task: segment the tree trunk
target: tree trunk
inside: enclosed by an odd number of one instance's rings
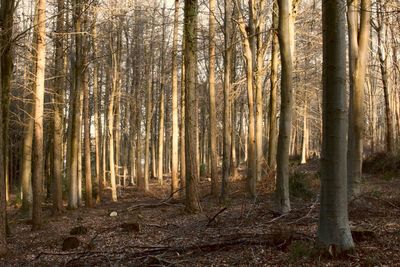
[[[177,57],[178,41],[179,7],[179,0],[175,0],[174,19],[173,39],[172,52],[172,115],[172,155],[171,188],[171,194],[173,198],[176,198],[179,187],[178,180],[178,166],[179,160],[178,156],[179,136],[178,113],[178,72]]]
[[[56,79],[54,83],[55,88],[54,101],[53,131],[53,159],[52,163],[53,183],[53,190],[52,194],[53,202],[52,213],[55,215],[61,214],[63,210],[62,191],[62,185],[63,155],[62,150],[63,142],[63,106],[65,79],[63,78],[64,64],[64,40],[62,36],[55,36],[55,65],[56,69],[55,74]],[[57,13],[56,29],[57,33],[62,33],[64,30],[64,1],[58,0],[57,3]]]
[[[248,168],[247,172],[248,186],[248,190],[251,197],[254,198],[256,195],[257,169],[257,162],[255,142],[255,125],[254,102],[253,75],[253,55],[250,42],[241,8],[239,5],[237,5],[237,10],[239,14],[238,24],[241,34],[242,43],[246,65],[247,94],[248,104],[248,142],[247,153]],[[240,2],[235,3],[240,4]]]
[[[34,141],[33,150],[35,166],[32,177],[33,183],[33,198],[32,221],[32,230],[37,230],[41,228],[42,224],[42,186],[44,174],[44,158],[43,153],[44,149],[43,142],[44,137],[43,132],[44,99],[45,87],[45,71],[46,49],[46,0],[38,0],[37,5],[37,25],[35,29],[37,33],[36,54],[36,76],[35,80],[34,113]]]
[[[199,200],[198,189],[199,175],[198,171],[199,169],[197,157],[198,151],[197,147],[198,141],[197,128],[198,130],[197,112],[198,114],[196,89],[197,71],[197,28],[198,5],[197,0],[185,0],[184,13],[185,59],[185,150],[186,172],[186,210],[189,212],[197,212],[201,209]]]
[[[221,197],[222,200],[226,200],[228,196],[229,192],[228,186],[231,172],[231,151],[232,141],[231,136],[232,132],[231,103],[231,82],[232,60],[232,50],[233,46],[232,42],[233,28],[232,21],[233,5],[232,1],[225,0],[225,16],[224,20],[225,40],[224,69],[224,106],[223,121],[224,125],[223,130],[223,159],[222,174]],[[214,121],[210,121],[210,124],[214,126],[216,132],[216,117]],[[214,134],[211,133],[211,137],[216,138],[216,133]],[[215,103],[215,95],[214,97],[214,105]],[[213,159],[210,160],[213,162]]]
[[[92,191],[92,186],[91,163],[91,149],[90,126],[90,120],[89,101],[90,103],[89,94],[88,73],[86,69],[83,75],[83,103],[84,113],[83,117],[84,125],[84,155],[85,177],[85,204],[88,208],[93,206]],[[84,60],[84,64],[87,64],[86,54],[85,52]]]
[[[386,150],[390,155],[393,151],[393,126],[392,121],[393,123],[392,112],[390,102],[390,93],[389,76],[387,71],[388,69],[387,55],[385,54],[384,41],[382,35],[386,32],[384,27],[385,27],[384,15],[381,13],[384,12],[383,7],[379,3],[377,13],[377,24],[378,24],[375,28],[377,32],[378,49],[378,53],[381,73],[383,89],[384,97],[385,108],[386,130]]]
[[[346,19],[345,14],[345,2],[340,0],[322,2],[323,18],[323,138],[321,164],[321,204],[317,242],[317,246],[332,253],[337,254],[350,249],[354,247],[349,225],[347,205],[346,158],[347,143],[346,100],[346,50],[345,23]]]
[[[76,209],[78,206],[78,168],[79,146],[79,137],[81,133],[80,123],[81,97],[82,73],[83,69],[82,62],[82,36],[79,34],[75,34],[75,55],[74,78],[73,92],[71,93],[72,101],[71,120],[70,118],[71,126],[69,144],[69,153],[67,161],[67,176],[69,180],[69,192],[68,209]],[[73,5],[74,10],[73,14],[74,18],[74,26],[76,32],[81,32],[81,0],[74,0]]]
[[[286,213],[290,211],[289,189],[289,155],[292,120],[293,94],[293,52],[294,33],[292,29],[294,21],[292,17],[293,15],[292,0],[279,0],[279,40],[281,55],[282,72],[281,81],[281,112],[279,126],[279,132],[277,152],[277,185],[276,190],[278,211],[282,213]]]
[[[272,15],[273,19],[273,33],[272,42],[271,69],[270,84],[271,88],[270,90],[269,113],[268,115],[269,119],[269,135],[268,158],[268,166],[271,171],[274,171],[276,167],[277,140],[277,96],[278,84],[279,44],[278,35],[279,19],[278,15],[279,11],[277,0],[274,0],[273,7]]]

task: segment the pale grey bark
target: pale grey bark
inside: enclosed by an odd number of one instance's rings
[[[317,239],[317,245],[323,249],[328,250],[332,253],[337,254],[350,249],[354,247],[348,219],[347,186],[346,176],[347,172],[346,154],[347,146],[347,122],[346,99],[346,50],[345,23],[346,19],[345,8],[346,2],[339,0],[324,1],[322,5],[323,11],[323,137],[321,163],[321,187],[320,214]]]

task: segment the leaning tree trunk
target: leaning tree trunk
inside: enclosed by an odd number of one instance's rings
[[[186,210],[189,212],[197,212],[201,209],[199,201],[198,188],[199,176],[199,172],[197,156],[198,152],[197,146],[198,142],[197,128],[198,128],[197,116],[198,110],[196,89],[197,71],[197,28],[198,5],[197,0],[185,0],[184,13],[185,59],[185,141],[186,179]]]
[[[347,186],[346,178],[347,168],[346,158],[347,142],[346,79],[346,50],[345,23],[346,19],[345,10],[345,2],[341,0],[333,0],[331,1],[323,1],[322,5],[323,11],[323,133],[321,167],[321,203],[317,242],[317,245],[324,250],[329,250],[330,253],[338,254],[354,247],[348,219]]]
[[[33,185],[33,198],[32,221],[32,230],[37,230],[41,228],[42,224],[42,191],[44,171],[44,158],[43,153],[44,149],[43,142],[44,135],[43,134],[44,99],[45,87],[45,71],[46,49],[46,0],[38,0],[37,5],[37,26],[35,27],[37,39],[36,48],[37,48],[36,55],[36,76],[35,80],[34,113],[34,147],[33,145],[35,167],[33,173],[32,179]]]
[[[293,25],[291,25],[294,21],[292,11],[292,0],[279,0],[279,40],[281,55],[282,72],[281,77],[281,113],[279,125],[279,132],[277,152],[277,175],[276,179],[277,183],[276,190],[278,212],[285,213],[290,212],[289,187],[289,155],[292,120],[293,94],[293,46],[294,38]]]
[[[365,76],[367,65],[369,49],[370,16],[371,0],[361,0],[361,11],[358,11],[359,7],[359,0],[353,0],[349,2],[347,15],[348,19],[349,44],[350,96],[349,119],[348,148],[348,166],[347,173],[349,198],[357,197],[361,191],[362,166],[363,144],[364,118],[364,92]],[[360,26],[359,23],[359,14],[360,12]]]

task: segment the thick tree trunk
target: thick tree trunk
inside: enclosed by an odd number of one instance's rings
[[[179,0],[175,0],[174,19],[173,39],[172,52],[172,115],[172,156],[171,161],[172,165],[171,176],[171,194],[174,199],[179,194],[176,194],[178,189],[179,189],[178,172],[179,156],[178,158],[179,138],[178,110],[178,75],[177,52],[178,47],[179,7]]]
[[[281,81],[281,112],[279,126],[279,132],[277,152],[277,185],[276,189],[277,201],[277,205],[279,212],[286,213],[290,211],[289,189],[289,155],[292,120],[293,94],[293,52],[294,33],[292,29],[293,27],[292,23],[294,23],[292,11],[293,11],[292,0],[279,0],[279,40],[281,55],[282,72]]]
[[[71,115],[71,128],[69,136],[69,153],[67,161],[67,176],[69,180],[69,192],[68,209],[76,209],[78,206],[78,173],[79,141],[79,137],[81,133],[80,120],[81,100],[82,73],[83,69],[82,62],[82,36],[79,34],[75,34],[75,55],[74,78],[74,83],[72,95],[72,110],[70,111]],[[74,10],[73,17],[74,15],[74,26],[76,32],[81,32],[81,0],[74,0],[73,4]]]
[[[41,228],[42,224],[42,186],[44,174],[44,158],[43,153],[44,149],[43,142],[44,137],[43,132],[44,99],[45,87],[45,71],[46,49],[46,0],[38,0],[37,5],[37,21],[38,23],[35,29],[37,33],[36,67],[35,89],[34,104],[34,143],[33,150],[35,166],[32,177],[33,183],[33,198],[32,221],[32,230],[37,230]]]
[[[198,111],[197,104],[196,84],[197,76],[197,28],[198,5],[197,0],[185,0],[184,13],[185,59],[185,141],[185,150],[186,172],[186,210],[189,212],[197,212],[201,209],[199,201],[198,188],[199,176],[198,156],[198,138],[197,131],[198,127],[197,116]]]
[[[347,203],[347,188],[346,175],[347,171],[346,156],[347,145],[346,98],[346,50],[345,23],[346,19],[345,14],[345,2],[340,0],[322,2],[323,14],[323,138],[321,164],[321,203],[317,243],[323,250],[328,250],[332,253],[337,254],[350,249],[354,247],[349,225]]]

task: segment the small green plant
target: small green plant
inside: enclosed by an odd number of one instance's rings
[[[291,262],[297,261],[303,258],[308,258],[312,256],[313,252],[313,248],[312,244],[309,243],[304,241],[295,241],[290,245],[289,250],[289,258]]]

